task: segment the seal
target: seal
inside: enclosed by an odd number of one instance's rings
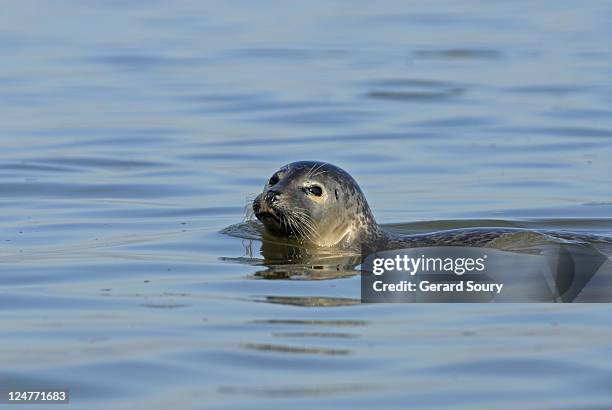
[[[412,235],[400,235],[384,231],[377,223],[369,206],[364,194],[352,176],[342,169],[329,163],[314,161],[297,161],[284,166],[274,173],[266,183],[261,194],[254,199],[252,206],[255,215],[263,224],[267,233],[276,238],[296,240],[301,244],[322,247],[336,247],[356,250],[365,246],[371,249],[397,249],[411,247],[442,246],[461,246],[492,247],[507,240],[508,237],[520,237],[520,241],[525,241],[525,238],[576,243],[597,242],[611,244],[612,238],[602,236],[564,232],[540,231],[518,228],[472,228],[448,230]]]

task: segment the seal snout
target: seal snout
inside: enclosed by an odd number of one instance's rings
[[[281,196],[281,192],[274,190],[270,190],[260,196],[253,202],[253,209],[256,217],[266,225],[270,225],[271,224],[275,226],[280,224],[282,211],[279,208],[279,197]]]
[[[280,198],[281,194],[279,191],[274,190],[270,190],[263,194],[261,198],[258,202],[258,208],[255,213],[270,213],[275,215],[279,213]]]
[[[265,195],[264,199],[267,204],[271,206],[279,201],[279,198],[281,194],[279,191],[273,190],[269,190]]]

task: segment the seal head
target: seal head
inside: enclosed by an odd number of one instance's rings
[[[365,197],[355,180],[345,171],[338,167],[328,163],[312,161],[300,161],[283,166],[271,176],[265,185],[262,193],[257,196],[253,202],[253,208],[255,215],[263,224],[267,232],[275,237],[296,239],[302,243],[325,247],[335,246],[356,247],[367,238],[376,236],[379,230]]]

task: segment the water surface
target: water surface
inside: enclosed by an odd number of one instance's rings
[[[402,2],[140,2],[66,1],[45,3],[24,1],[7,4],[0,16],[0,107],[3,113],[0,128],[0,384],[17,388],[51,385],[68,387],[77,408],[368,408],[384,406],[400,408],[610,408],[612,314],[608,305],[360,305],[358,275],[284,274],[283,261],[265,266],[259,240],[243,240],[219,232],[244,218],[244,206],[280,165],[303,159],[330,161],[346,169],[359,181],[379,222],[404,233],[468,226],[520,226],[612,234],[612,50],[609,2],[449,2],[409,4]]]

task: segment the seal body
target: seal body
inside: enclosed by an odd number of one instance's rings
[[[323,247],[337,247],[358,249],[364,247],[371,249],[395,249],[411,247],[438,246],[491,246],[509,236],[534,237],[545,240],[551,240],[575,242],[597,242],[611,244],[612,238],[563,232],[536,231],[516,228],[479,228],[457,229],[414,235],[398,235],[387,232],[379,227],[360,187],[350,174],[338,167],[328,163],[315,161],[299,161],[283,166],[271,176],[264,186],[262,193],[257,196],[253,202],[253,210],[256,216],[263,224],[267,233],[276,238],[294,239],[302,244]]]

